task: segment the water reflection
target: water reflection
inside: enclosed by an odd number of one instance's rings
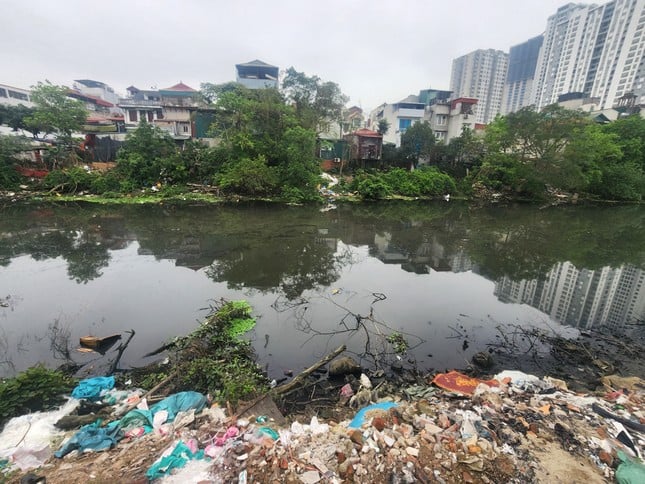
[[[450,359],[450,350],[436,349],[457,330],[469,334],[470,348],[458,340],[460,362],[476,349],[473,332],[484,342],[500,319],[535,320],[537,314],[580,328],[602,325],[618,326],[644,319],[645,211],[639,206],[609,207],[573,207],[542,210],[529,206],[476,208],[452,203],[386,203],[342,207],[322,213],[315,207],[287,207],[264,205],[201,207],[168,207],[20,206],[3,208],[0,219],[0,303],[0,318],[8,321],[0,338],[10,350],[29,333],[29,348],[37,348],[52,321],[60,319],[72,328],[74,341],[78,332],[118,332],[140,324],[145,327],[133,348],[142,354],[179,330],[194,323],[209,297],[248,297],[265,319],[256,349],[272,364],[295,367],[300,361],[284,361],[296,346],[306,344],[309,334],[334,332],[341,314],[309,304],[306,320],[284,313],[270,315],[276,300],[296,302],[303,296],[309,301],[338,287],[340,302],[355,312],[368,315],[373,291],[382,292],[389,298],[377,306],[381,322],[397,322],[397,330],[418,336],[424,342],[416,356],[435,354]],[[58,276],[62,264],[66,273],[67,283]]]
[[[528,304],[551,316],[555,320],[568,325],[587,329],[599,326],[619,327],[643,321],[645,313],[645,271],[630,265],[623,265],[617,268],[606,266],[597,270],[579,269],[569,262],[563,262],[555,265],[544,278],[527,280],[514,281],[507,277],[502,277],[496,282],[495,293],[500,300],[504,301]]]

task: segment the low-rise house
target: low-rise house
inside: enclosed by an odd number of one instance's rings
[[[115,92],[113,88],[103,82],[87,79],[79,79],[74,81],[73,85],[73,89],[84,94],[98,98],[108,102],[116,106],[119,101],[119,97]]]
[[[67,95],[67,96],[81,101],[85,104],[85,108],[92,113],[97,113],[106,115],[116,114],[118,110],[117,106],[96,96],[83,93],[74,89],[69,89]]]
[[[344,136],[347,143],[349,160],[355,162],[359,162],[363,168],[370,162],[375,162],[381,159],[382,153],[383,135],[379,133],[366,128],[362,128]]]
[[[236,82],[241,84],[250,89],[255,89],[278,88],[278,84],[279,68],[257,59],[246,63],[236,64]]]
[[[29,90],[15,87],[3,84],[0,84],[0,105],[17,106],[21,104],[28,107],[33,107],[34,105],[31,101],[31,94]]]
[[[391,104],[384,103],[371,112],[367,125],[372,129],[378,129],[379,121],[386,119],[390,127],[383,137],[383,142],[392,143],[398,147],[401,143],[401,137],[409,127],[418,122],[423,121],[429,122],[437,140],[447,144],[452,139],[461,135],[464,129],[478,129],[483,127],[475,123],[473,112],[478,99],[470,98],[451,98],[451,91],[446,91],[431,89],[421,90],[419,95],[411,95],[397,103]]]
[[[194,136],[193,132],[192,113],[196,111],[200,104],[198,91],[181,82],[173,86],[159,90],[141,90],[133,86],[127,87],[128,97],[119,100],[119,105],[125,112],[125,123],[127,128],[133,129],[143,119],[150,123],[155,125],[166,131],[176,140],[187,140]]]

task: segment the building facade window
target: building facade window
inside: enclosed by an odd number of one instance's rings
[[[411,126],[412,122],[412,120],[410,119],[399,119],[399,129],[400,131],[404,131]]]
[[[27,94],[14,91],[8,89],[8,93],[9,97],[16,99],[25,101],[29,101],[29,98]]]
[[[135,110],[129,110],[128,113],[130,121],[136,123],[138,120],[137,111]]]

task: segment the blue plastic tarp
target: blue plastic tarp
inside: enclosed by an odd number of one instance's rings
[[[82,380],[72,392],[72,397],[79,399],[98,400],[100,397],[103,391],[111,390],[115,386],[115,381],[113,375],[108,377],[95,377]]]
[[[197,412],[201,411],[207,403],[206,397],[200,393],[190,391],[186,392],[180,392],[167,397],[156,404],[151,406],[149,410],[133,409],[121,418],[121,427],[126,430],[132,428],[142,426],[148,428],[152,428],[153,424],[154,415],[161,410],[166,410],[168,414],[167,422],[173,422],[176,416],[179,412],[186,411],[193,409]]]
[[[150,411],[153,416],[156,413],[161,410],[166,410],[168,413],[168,422],[174,421],[176,415],[180,412],[194,409],[196,413],[202,410],[207,403],[206,397],[200,393],[191,391],[180,392],[167,397],[151,407],[150,406]]]
[[[363,425],[365,418],[365,414],[370,411],[375,410],[382,410],[386,411],[398,405],[394,402],[382,402],[367,406],[357,412],[357,413],[350,423],[348,427],[353,428],[359,428]]]
[[[82,452],[86,450],[101,451],[109,449],[115,446],[122,437],[119,426],[119,422],[114,422],[104,427],[100,427],[100,421],[94,423],[83,427],[66,442],[59,450],[54,453],[54,457],[61,458],[72,451],[77,450]]]

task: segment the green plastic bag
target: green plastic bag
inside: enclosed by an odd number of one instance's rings
[[[146,473],[146,477],[150,480],[158,479],[170,473],[172,470],[184,467],[188,461],[195,459],[204,459],[204,450],[199,450],[194,453],[191,450],[183,441],[179,441],[170,455],[163,457],[154,463],[151,466]]]
[[[635,460],[630,460],[624,452],[618,450],[618,457],[622,462],[618,467],[615,475],[616,479],[619,484],[641,484],[645,483],[645,466],[642,462]]]

